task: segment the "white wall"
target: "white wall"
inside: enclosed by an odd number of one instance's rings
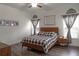
[[[59,31],[60,35],[63,35],[63,23],[61,15],[64,15],[68,9],[72,8],[76,9],[77,13],[79,13],[79,6],[77,5],[62,5],[61,7],[57,7],[54,9],[50,11],[46,10],[48,11],[42,11],[38,10],[33,13],[32,11],[32,15],[35,14],[37,14],[41,20],[40,21],[40,27],[43,27],[48,26],[44,24],[44,16],[49,15],[56,15],[56,20],[55,18],[56,24],[57,25],[50,25],[53,26],[58,26],[59,27]],[[72,43],[71,45],[75,46],[79,46],[79,39],[74,39],[73,38]]]
[[[4,5],[0,5],[0,21],[1,19],[4,20],[2,19],[11,20],[15,20],[19,22],[19,25],[17,26],[12,27],[10,26],[0,26],[0,42],[3,42],[10,45],[13,44],[14,44],[20,41],[20,39],[21,41],[23,37],[29,35],[30,35],[31,31],[31,25],[30,18],[30,14],[28,12],[24,12],[15,8],[9,7],[11,6]]]
[[[63,29],[62,31],[63,27],[62,22],[61,15],[65,14],[65,13],[69,8],[73,8],[77,10],[78,14],[79,12],[79,7],[75,5],[71,5],[65,6],[64,5],[60,7],[58,7],[50,11],[46,10],[48,11],[40,10],[42,9],[37,10],[33,9],[35,10],[31,10],[27,11],[26,9],[26,12],[24,12],[15,8],[10,7],[6,5],[0,5],[0,19],[4,19],[8,20],[6,19],[11,20],[15,20],[19,22],[19,26],[9,27],[11,26],[0,26],[0,42],[3,42],[10,45],[10,44],[14,44],[20,41],[20,39],[21,41],[23,37],[26,36],[30,35],[31,33],[31,24],[30,20],[33,14],[37,14],[41,20],[40,21],[40,27],[48,26],[44,24],[44,16],[49,15],[56,15],[56,20],[55,18],[56,24],[57,25],[50,25],[53,26],[58,26],[59,28],[59,32],[61,36],[63,31]],[[75,39],[74,40],[73,38],[72,43],[71,45],[75,46],[79,46],[79,40]]]

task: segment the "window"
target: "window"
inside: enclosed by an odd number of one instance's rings
[[[78,15],[71,29],[71,37],[74,38],[79,38],[79,15]],[[66,38],[67,32],[68,30],[66,25],[64,21],[63,19],[63,33]]]
[[[45,25],[54,25],[55,23],[55,15],[47,15],[49,16],[44,16],[44,19]]]
[[[39,26],[40,22],[39,21],[36,27],[36,34],[39,33],[40,27]],[[34,33],[34,29],[32,24],[32,28],[31,33],[32,35]]]
[[[36,33],[39,33],[40,28],[39,27],[39,22],[38,22],[36,30]]]

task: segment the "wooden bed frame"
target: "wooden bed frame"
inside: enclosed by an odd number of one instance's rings
[[[40,30],[40,32],[54,32],[58,33],[59,32],[58,27],[41,27]]]
[[[42,52],[44,52],[43,47],[38,45],[26,43],[27,42],[23,42],[22,44],[22,48],[24,46],[30,48],[38,50]],[[40,30],[40,32],[54,32],[58,33],[58,27],[41,27]],[[53,43],[52,45],[54,45]]]

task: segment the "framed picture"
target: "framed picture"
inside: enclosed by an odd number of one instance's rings
[[[44,21],[45,25],[55,25],[55,15],[47,15],[49,16],[44,16]]]
[[[0,20],[0,26],[15,26],[19,25],[18,21],[8,20]]]

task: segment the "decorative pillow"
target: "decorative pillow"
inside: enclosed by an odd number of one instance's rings
[[[45,36],[53,36],[54,32],[47,32],[46,31]]]
[[[44,35],[44,32],[40,32],[36,35]]]
[[[53,36],[55,32],[39,32],[38,35],[50,36]]]

